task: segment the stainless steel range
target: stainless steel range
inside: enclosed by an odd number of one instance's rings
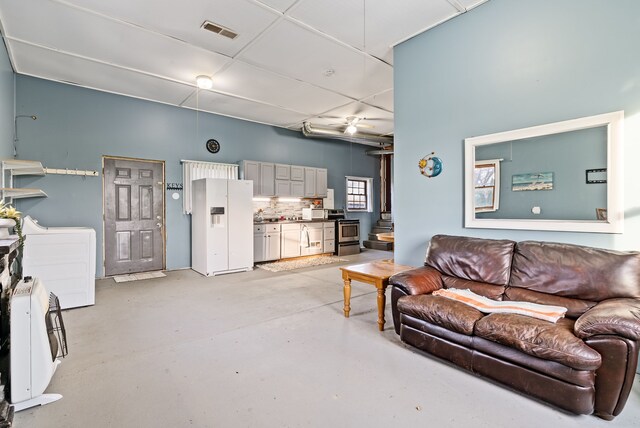
[[[344,210],[342,208],[337,210],[328,210],[327,218],[336,220],[335,234],[336,246],[336,255],[343,255],[358,254],[360,251],[360,227],[359,220],[346,219]]]

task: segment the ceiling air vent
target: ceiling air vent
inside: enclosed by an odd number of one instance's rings
[[[231,30],[227,28],[217,24],[207,21],[202,24],[201,28],[210,31],[228,38],[233,40],[239,35]]]

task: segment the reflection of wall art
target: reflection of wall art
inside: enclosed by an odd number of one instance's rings
[[[596,214],[597,220],[604,221],[608,220],[607,219],[607,209],[605,208],[596,208]]]
[[[607,168],[599,168],[597,169],[586,169],[586,184],[607,183]]]
[[[553,172],[542,172],[540,173],[514,174],[512,177],[512,191],[522,191],[545,190],[553,190]]]
[[[419,162],[419,167],[421,174],[430,178],[438,176],[442,172],[443,166],[442,160],[435,156],[435,152],[431,152],[430,154],[422,158]]]

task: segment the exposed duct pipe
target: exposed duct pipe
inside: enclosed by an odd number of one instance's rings
[[[373,156],[380,155],[392,155],[395,153],[394,152],[393,148],[389,148],[391,149],[373,150],[366,151],[366,154],[369,155]]]
[[[302,132],[305,137],[312,138],[317,138],[338,139],[350,142],[367,145],[379,148],[392,147],[393,145],[393,137],[385,136],[379,136],[359,133],[361,134],[348,135],[336,129],[313,126],[308,122],[304,122],[302,128]]]

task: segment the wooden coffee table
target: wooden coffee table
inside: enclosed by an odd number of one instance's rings
[[[380,331],[383,331],[385,322],[384,315],[384,310],[386,302],[385,293],[389,278],[394,274],[414,268],[410,266],[395,264],[393,260],[378,260],[378,261],[348,266],[340,268],[342,272],[342,276],[344,283],[344,316],[349,318],[350,309],[351,281],[353,280],[374,285],[377,289],[378,319],[378,326]]]

